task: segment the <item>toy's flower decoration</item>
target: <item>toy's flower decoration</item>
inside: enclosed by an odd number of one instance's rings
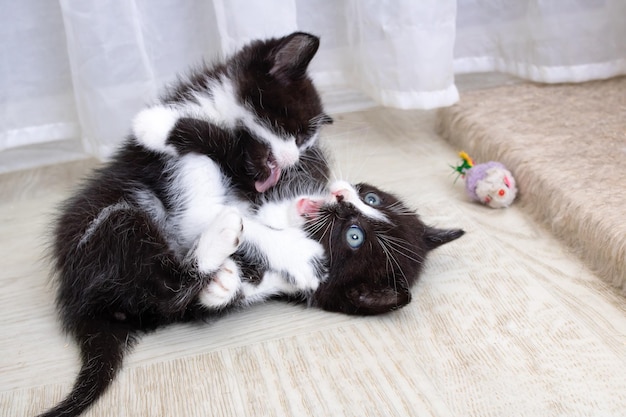
[[[473,167],[474,165],[473,161],[469,155],[466,152],[462,151],[458,153],[462,160],[460,164],[454,167],[452,167],[455,171],[459,173],[460,176],[464,177],[466,173],[466,171]]]
[[[459,156],[470,169],[474,164],[473,161],[469,155],[466,152],[462,151],[460,153],[459,151]]]

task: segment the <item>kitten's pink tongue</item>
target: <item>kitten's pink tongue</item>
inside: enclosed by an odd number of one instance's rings
[[[313,217],[318,215],[320,207],[322,206],[323,202],[322,200],[314,200],[307,198],[301,198],[296,202],[296,206],[298,215],[306,217]]]
[[[281,169],[274,163],[269,163],[268,165],[271,171],[269,177],[263,181],[255,181],[255,188],[257,192],[262,193],[266,191],[270,188],[276,185],[280,178],[281,174]]]

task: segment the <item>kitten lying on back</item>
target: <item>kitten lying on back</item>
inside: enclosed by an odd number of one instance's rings
[[[307,230],[312,238],[322,243],[329,259],[328,279],[320,285],[312,296],[312,304],[326,310],[358,315],[380,314],[405,306],[411,299],[410,289],[419,278],[426,256],[430,251],[463,235],[464,231],[460,229],[439,229],[424,224],[416,213],[395,196],[363,182],[354,186],[344,182],[339,182],[330,187],[337,204],[323,204],[316,213],[314,203],[309,210],[313,215],[313,220],[307,223]]]
[[[242,245],[202,292],[199,298],[200,303],[211,308],[229,308],[251,304],[275,295],[303,295],[310,304],[330,311],[361,315],[385,313],[405,306],[411,299],[410,288],[418,279],[428,251],[463,236],[463,229],[438,229],[427,226],[396,197],[368,184],[352,185],[343,181],[337,181],[330,185],[330,192],[299,196],[264,203],[253,216],[254,221],[270,227],[274,234],[268,237],[264,247],[251,244],[246,239],[247,221],[243,219]],[[300,286],[287,275],[299,266],[294,263],[292,270],[274,270],[264,259],[268,251],[281,251],[287,243],[297,245],[304,250],[316,250],[310,241],[323,244],[328,275],[313,292],[310,286]],[[302,235],[301,240],[281,241],[281,236],[292,232],[296,235],[304,229],[309,237]]]

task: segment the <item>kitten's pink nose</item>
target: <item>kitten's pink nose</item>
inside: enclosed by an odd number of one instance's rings
[[[338,190],[332,191],[331,194],[336,198],[337,202],[342,202],[348,194],[348,191],[345,189],[340,189]]]

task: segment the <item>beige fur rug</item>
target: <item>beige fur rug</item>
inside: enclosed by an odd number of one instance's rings
[[[439,113],[440,133],[458,149],[467,151],[477,163],[495,160],[502,162],[513,172],[519,186],[518,204],[547,226],[553,233],[567,243],[600,276],[626,294],[626,76],[605,81],[580,84],[551,85],[521,84],[468,92],[462,95],[460,103]]]

